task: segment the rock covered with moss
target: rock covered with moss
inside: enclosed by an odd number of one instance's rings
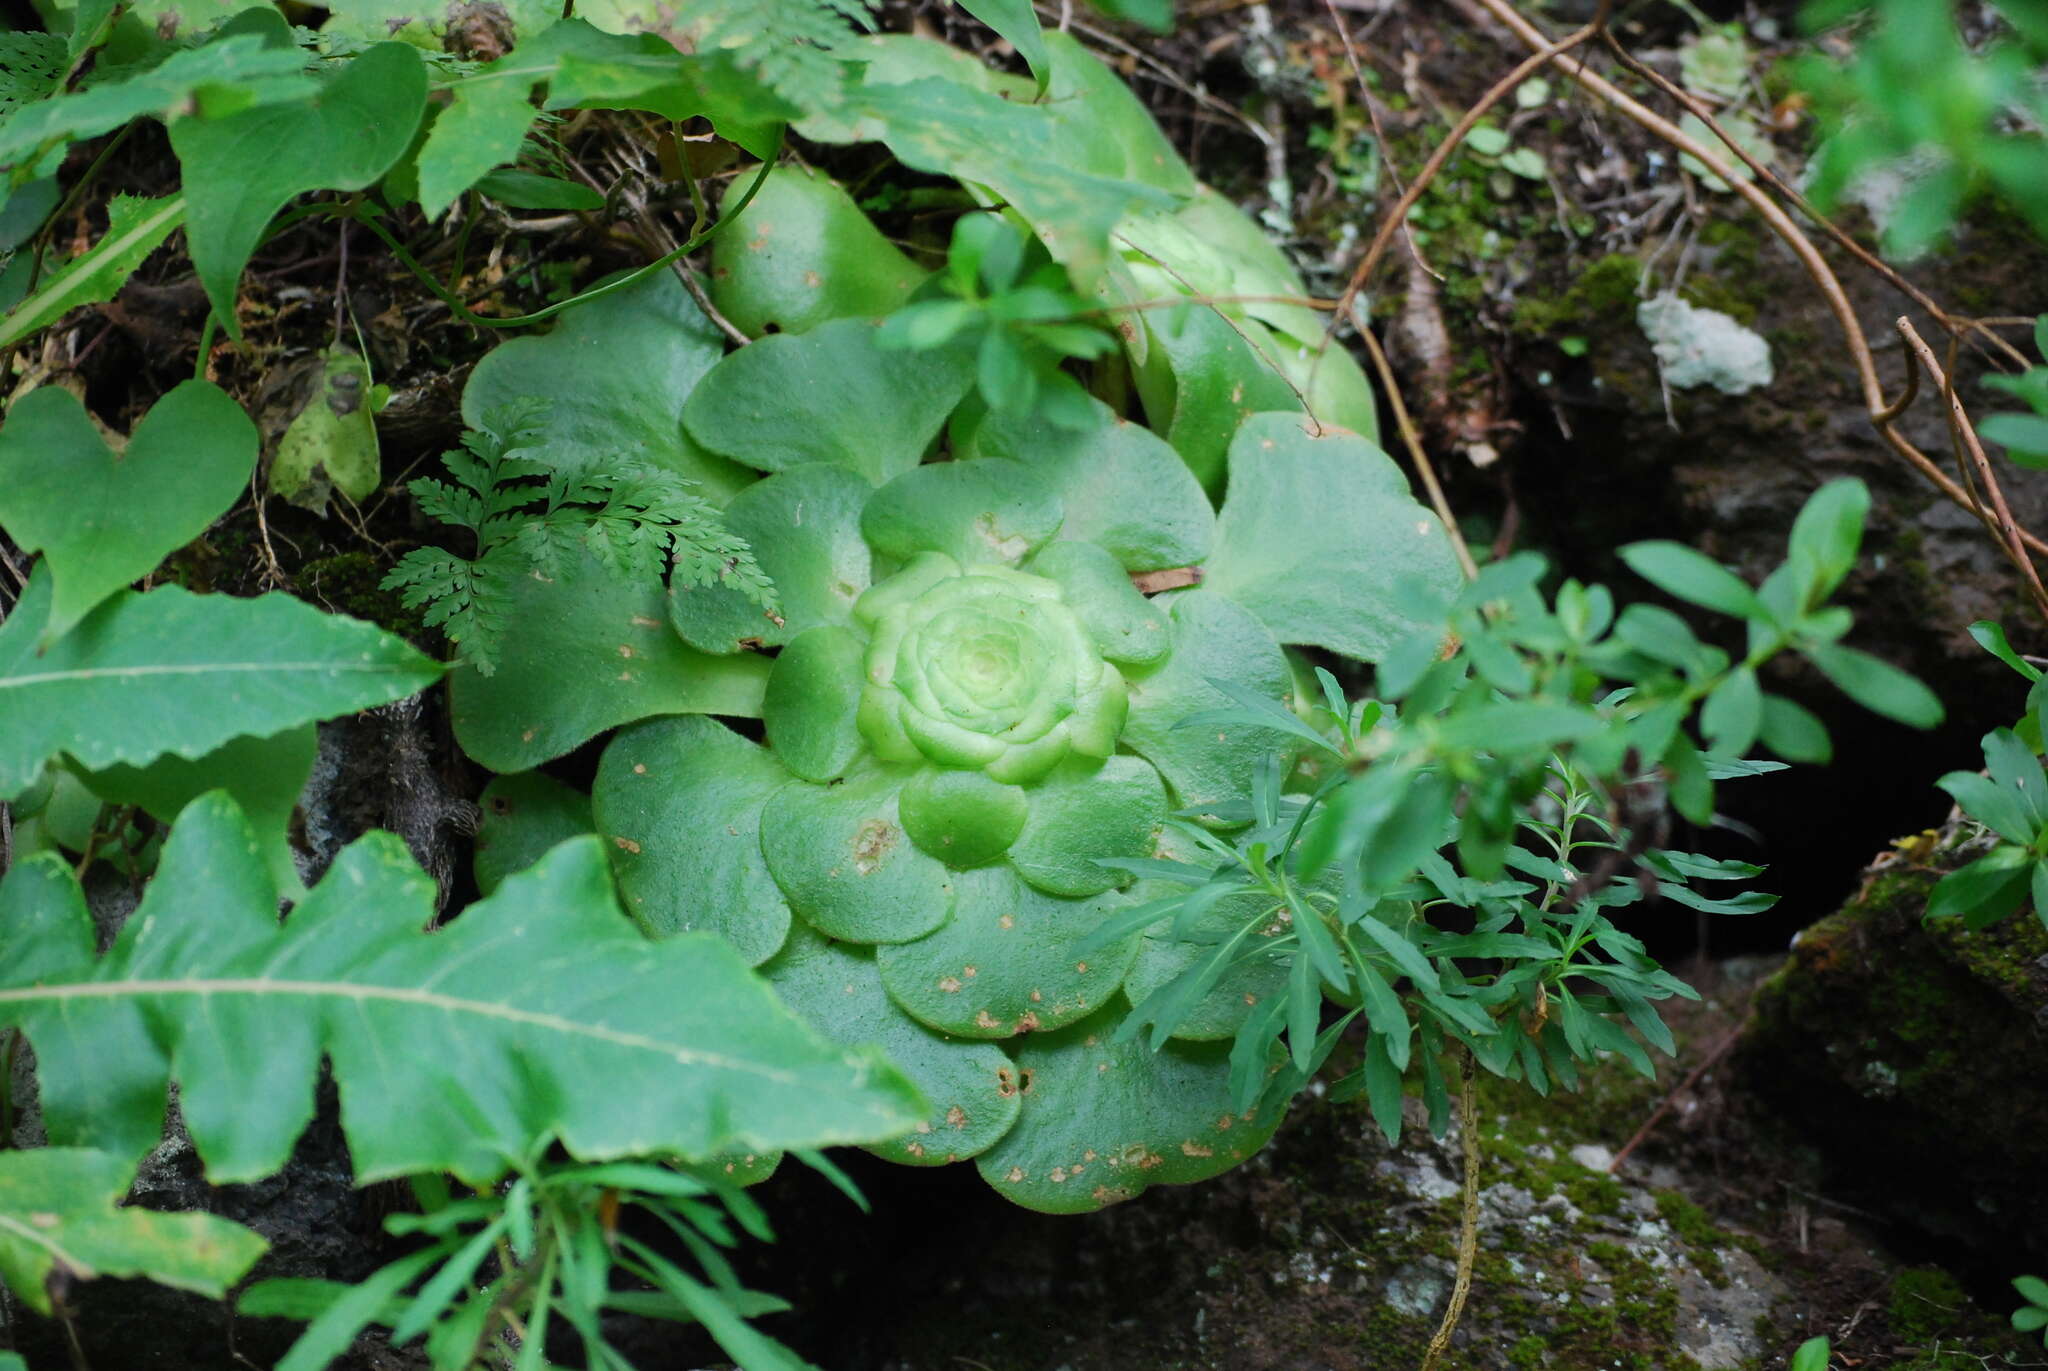
[[[2014,1267],[2048,1260],[2048,1191],[2038,1181],[2048,1170],[2048,1092],[2042,1088],[2043,1035],[2048,1032],[2048,932],[2028,913],[1976,931],[1957,920],[1924,920],[1929,893],[1944,871],[1979,855],[1966,825],[1909,840],[1869,871],[1861,889],[1844,907],[1801,933],[1786,967],[1761,990],[1737,1060],[1745,1082],[1787,1125],[1819,1146],[1833,1182],[1857,1203],[1924,1231],[1979,1244],[2004,1244]]]

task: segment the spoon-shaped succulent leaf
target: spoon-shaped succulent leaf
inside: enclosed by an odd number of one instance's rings
[[[782,1001],[829,1038],[848,1045],[876,1043],[933,1107],[910,1134],[869,1147],[879,1157],[911,1165],[938,1165],[979,1155],[1013,1126],[1021,1108],[1018,1075],[1007,1054],[993,1043],[956,1040],[914,1021],[884,991],[871,949],[829,941],[799,924],[785,949],[760,970]]]
[[[915,366],[906,366],[902,353],[882,351],[875,343],[875,324],[861,318],[828,321],[803,335],[777,333],[724,357],[691,392],[681,411],[686,432],[707,449],[759,470],[772,472],[815,461],[839,464],[878,485],[916,466],[973,381],[973,350],[955,345],[919,354]]]
[[[1257,1005],[1287,990],[1289,962],[1284,958],[1238,956],[1247,946],[1254,952],[1267,941],[1265,931],[1281,932],[1270,897],[1251,892],[1224,897],[1194,920],[1183,937],[1176,937],[1172,920],[1148,927],[1125,983],[1125,993],[1134,1006],[1220,951],[1237,935],[1245,933],[1237,948],[1225,952],[1229,962],[1207,994],[1177,1020],[1171,1036],[1181,1039],[1212,1040],[1232,1038]],[[1173,887],[1142,882],[1129,893],[1129,898],[1162,897],[1175,891]]]
[[[1062,541],[1051,544],[1032,560],[1030,571],[1058,582],[1069,607],[1080,617],[1104,659],[1122,664],[1143,665],[1159,661],[1171,647],[1166,614],[1137,591],[1122,566],[1106,551],[1093,543]]]
[[[763,808],[789,779],[768,751],[701,715],[648,720],[620,732],[603,756],[593,788],[592,811],[597,830],[604,835],[627,910],[653,937],[698,930],[721,933],[751,965],[758,965],[782,947],[791,924],[791,912],[763,857],[760,836]]]
[[[1182,807],[1195,808],[1247,792],[1255,762],[1282,741],[1275,733],[1243,727],[1182,727],[1183,721],[1202,711],[1234,707],[1236,702],[1211,683],[1224,679],[1250,692],[1278,700],[1286,697],[1291,677],[1282,651],[1259,620],[1228,598],[1204,589],[1173,593],[1154,602],[1170,603],[1174,650],[1161,667],[1128,676],[1130,708],[1122,742],[1157,767]]]
[[[505,878],[532,865],[561,842],[595,830],[590,797],[540,772],[527,772],[493,778],[479,797],[480,817],[471,868],[480,894],[489,895]]]
[[[902,770],[869,762],[831,786],[793,780],[769,800],[762,814],[761,845],[768,867],[793,908],[821,933],[855,942],[895,942],[916,939],[942,925],[954,912],[954,873],[908,841],[898,812],[898,797],[906,778]]]
[[[1087,896],[1109,890],[1123,879],[1117,870],[1100,865],[1097,859],[1151,856],[1167,811],[1165,787],[1153,766],[1141,757],[1118,755],[1099,763],[1087,758],[1072,758],[1032,791],[1029,817],[1010,851],[1010,862],[1030,885],[1059,896]]]
[[[756,601],[724,585],[687,586],[678,580],[669,593],[669,618],[685,641],[702,652],[740,652],[748,643],[775,647],[816,626],[849,623],[852,605],[871,580],[871,552],[860,532],[860,510],[874,490],[861,477],[843,467],[809,463],[749,485],[734,498],[724,514],[727,529],[750,546],[761,569],[774,583],[780,620],[770,618]]]
[[[1023,788],[1000,783],[980,772],[926,767],[906,785],[899,801],[900,816],[912,841],[924,851],[959,869],[983,865],[1002,856],[1024,829],[1031,801]]]
[[[666,624],[661,585],[607,569],[580,546],[563,558],[553,577],[529,574],[512,578],[507,623],[496,673],[487,677],[470,667],[457,668],[451,677],[451,719],[458,741],[475,761],[500,772],[523,771],[568,752],[606,728],[659,714],[709,713],[745,717],[758,716],[770,662],[754,653],[710,657],[685,646]]]
[[[1207,491],[1219,495],[1224,484],[1227,449],[1240,424],[1253,413],[1300,408],[1302,401],[1294,386],[1277,371],[1277,346],[1257,321],[1228,319],[1210,305],[1192,304],[1148,313],[1146,323],[1152,345],[1147,361],[1133,371],[1146,410]],[[1140,270],[1140,278],[1169,296],[1177,288],[1169,276]]]
[[[1278,1121],[1257,1122],[1233,1110],[1228,1045],[1170,1041],[1155,1053],[1141,1040],[1117,1038],[1124,1011],[1114,1006],[1055,1033],[1031,1035],[1018,1044],[1013,1055],[1024,1081],[1024,1110],[1017,1127],[976,1161],[981,1174],[1004,1196],[1025,1207],[1053,1213],[1087,1212],[1133,1197],[1151,1186],[1204,1180],[1239,1163],[1266,1143]]]
[[[991,563],[1014,565],[1051,539],[1061,526],[1064,510],[1057,493],[1029,467],[1008,460],[934,463],[903,473],[876,492],[863,511],[861,526],[868,543],[881,554],[903,561],[925,551],[947,554],[963,566]]]
[[[863,748],[856,720],[863,692],[864,641],[858,633],[840,626],[821,626],[802,633],[778,655],[768,680],[763,707],[764,727],[775,753],[799,778],[824,783],[838,778],[853,764]]]
[[[713,240],[710,294],[715,304],[738,329],[750,336],[804,332],[831,319],[849,316],[878,317],[898,309],[928,274],[888,241],[835,181],[810,169],[784,165],[770,171],[739,222]],[[734,205],[747,186],[743,177],[727,189],[726,206]]]
[[[1209,554],[1215,518],[1202,487],[1171,444],[1146,428],[1115,417],[1105,404],[1095,402],[1095,427],[1068,430],[1031,416],[990,415],[972,432],[965,455],[978,458],[1008,458],[1025,463],[1046,480],[1062,501],[1065,517],[1060,527],[1060,539],[1099,545],[1131,573],[1197,564]]]
[[[565,310],[548,333],[514,338],[491,351],[475,368],[462,394],[463,421],[473,427],[533,396],[549,401],[535,421],[552,465],[565,470],[616,470],[622,461],[661,467],[701,481],[704,496],[722,504],[750,482],[748,471],[691,443],[680,426],[684,400],[723,354],[724,340],[672,274],[663,271],[635,285]]]
[[[961,872],[959,909],[949,923],[921,940],[882,947],[876,955],[883,982],[899,1005],[931,1027],[971,1038],[998,1038],[1058,1028],[1099,1008],[1114,995],[1137,951],[1135,935],[1078,957],[1074,947],[1122,904],[1121,896],[1069,900],[1034,891],[1005,866]]]
[[[1376,661],[1392,646],[1428,630],[1429,624],[1397,612],[1394,605],[1417,596],[1447,607],[1463,582],[1449,542],[1438,518],[1412,498],[1402,472],[1384,452],[1355,434],[1316,429],[1300,414],[1270,413],[1248,418],[1231,444],[1229,494],[1219,519],[1217,549],[1204,584],[1256,614],[1281,642],[1316,644],[1363,660]]]

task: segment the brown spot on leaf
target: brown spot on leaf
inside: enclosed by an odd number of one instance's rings
[[[1148,595],[1164,591],[1198,585],[1203,581],[1204,573],[1200,567],[1188,566],[1135,574],[1130,577],[1132,584],[1140,593]]]
[[[622,836],[614,837],[615,845],[624,851],[637,855],[641,854],[642,846],[637,842]]]
[[[1233,1126],[1234,1120],[1233,1116],[1226,1114],[1218,1119],[1216,1127],[1219,1132],[1228,1130]]]
[[[1005,914],[999,917],[999,927],[1005,930],[1013,929],[1015,923],[1014,916],[1010,914]]]
[[[1017,1084],[1014,1069],[1008,1066],[997,1069],[997,1091],[999,1096],[1003,1098],[1009,1098],[1017,1093]]]
[[[1027,1012],[1016,1020],[1015,1032],[1021,1033],[1035,1031],[1041,1027],[1041,1020],[1035,1012]]]
[[[963,973],[966,978],[971,979],[977,976],[979,970],[975,965],[970,964],[963,967]]]
[[[985,1007],[978,1012],[974,1021],[977,1027],[986,1030],[998,1029],[1001,1025]]]
[[[822,283],[819,273],[814,270],[807,270],[802,277],[806,286],[813,289],[818,288]]]
[[[618,645],[617,651],[622,658],[630,659],[635,655],[635,651],[631,645],[622,643]]]
[[[856,833],[853,844],[854,867],[863,876],[871,874],[881,866],[900,835],[896,826],[883,819],[869,819],[862,824]]]
[[[636,763],[632,769],[633,773],[637,775],[643,775],[647,773],[647,766],[643,763]]]
[[[941,991],[949,994],[956,993],[962,988],[962,982],[956,977],[948,976],[940,979],[937,984]]]
[[[663,627],[661,621],[642,615],[633,615],[630,620],[632,626],[641,628],[656,629]]]
[[[965,1127],[968,1121],[968,1117],[963,1109],[957,1104],[948,1109],[945,1119],[948,1124],[956,1129]]]
[[[528,729],[522,732],[521,738],[522,742],[529,742],[533,740],[536,735],[534,729]]]
[[[1215,1155],[1212,1148],[1198,1144],[1191,1140],[1186,1140],[1181,1145],[1181,1149],[1186,1156],[1193,1158],[1205,1158]]]
[[[1067,1178],[1067,1171],[1062,1167],[1055,1166],[1048,1174],[1048,1178],[1055,1183],[1063,1183]]]
[[[1013,1183],[1022,1182],[1025,1178],[1025,1174],[1020,1167],[1013,1166],[1007,1174],[1005,1178],[1008,1182]]]

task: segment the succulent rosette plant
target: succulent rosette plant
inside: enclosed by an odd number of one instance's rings
[[[1076,1212],[1225,1170],[1259,1147],[1275,1122],[1234,1112],[1229,1037],[1272,985],[1258,972],[1228,976],[1158,1049],[1125,1028],[1135,1004],[1186,966],[1194,945],[1257,911],[1217,909],[1201,927],[1146,927],[1130,914],[1156,895],[1133,877],[1189,840],[1170,818],[1228,836],[1256,767],[1287,745],[1286,733],[1201,718],[1252,701],[1291,705],[1298,645],[1368,661],[1412,635],[1459,582],[1447,536],[1371,438],[1372,398],[1341,349],[1322,356],[1315,318],[1177,305],[1120,324],[1123,370],[1146,425],[1084,396],[1059,416],[988,404],[989,335],[934,338],[906,353],[882,338],[881,316],[940,299],[941,280],[896,249],[836,184],[810,171],[777,169],[713,256],[713,300],[756,340],[732,352],[673,280],[662,277],[572,310],[550,334],[502,346],[475,370],[463,406],[472,424],[523,395],[551,399],[533,459],[595,466],[624,456],[699,479],[776,587],[773,612],[722,585],[642,585],[576,559],[517,584],[498,673],[456,672],[451,715],[466,752],[499,772],[524,773],[610,730],[588,802],[545,777],[508,774],[490,794],[478,874],[516,869],[554,837],[593,826],[606,837],[626,905],[652,934],[707,928],[728,938],[794,1008],[837,1039],[880,1043],[932,1106],[915,1132],[871,1150],[910,1165],[972,1160],[999,1192],[1035,1209]],[[1199,189],[1126,90],[1071,45],[1051,34],[1052,110],[1084,111],[1117,154],[1084,204],[1000,185],[1005,215],[1102,300],[1165,290],[1301,294],[1299,279],[1234,207]],[[1059,215],[1121,204],[1130,216],[1121,253],[1079,254]],[[917,81],[922,49],[880,39],[863,88],[881,104]],[[907,163],[937,171],[943,149],[904,138],[890,144]],[[819,126],[806,136],[848,142],[863,131]],[[992,86],[990,120],[1018,114]]]

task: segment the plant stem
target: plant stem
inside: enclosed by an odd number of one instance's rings
[[[1422,1363],[1422,1371],[1432,1371],[1456,1329],[1469,1293],[1476,1256],[1478,1229],[1478,1197],[1481,1162],[1473,1081],[1474,1067],[1470,1051],[1461,1054],[1460,1069],[1459,1122],[1464,1165],[1461,1225],[1456,1276],[1452,1293],[1441,1324],[1431,1340]]]

